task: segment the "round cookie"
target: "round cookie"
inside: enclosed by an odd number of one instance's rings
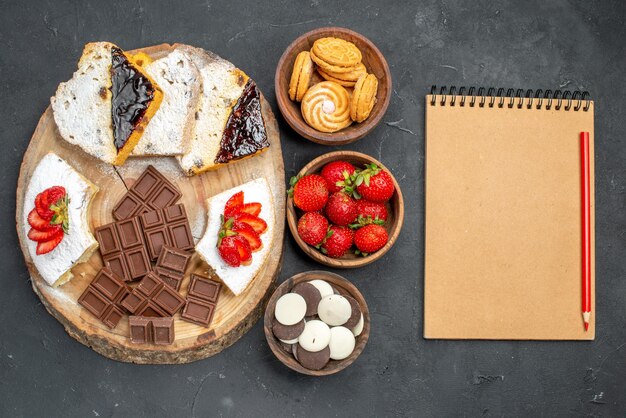
[[[324,349],[316,352],[311,352],[305,349],[298,343],[296,346],[296,355],[294,356],[302,366],[310,370],[320,370],[325,367],[328,363],[330,359],[330,349],[327,345]]]
[[[328,81],[332,81],[337,83],[344,87],[354,87],[355,83],[355,81],[347,81],[336,78],[330,75],[322,70],[318,68],[318,72],[322,78]]]
[[[330,329],[327,324],[319,320],[313,320],[305,323],[305,328],[298,338],[298,343],[306,350],[312,352],[317,352],[323,350],[328,344],[330,340]]]
[[[307,307],[305,315],[307,317],[309,317],[317,314],[317,307],[322,297],[320,292],[315,286],[311,284],[306,282],[302,282],[295,285],[291,290],[291,292],[301,295],[304,299],[306,303]]]
[[[352,308],[349,301],[344,296],[338,295],[330,295],[321,300],[318,306],[318,315],[322,321],[331,326],[337,326],[344,325],[350,318],[352,314]]]
[[[292,353],[293,349],[293,344],[289,344],[279,340],[279,344],[284,351],[290,354]]]
[[[290,340],[297,339],[304,329],[305,325],[304,319],[294,325],[288,326],[281,324],[275,317],[272,323],[272,332],[278,339],[283,340]]]
[[[343,82],[348,82],[355,83],[363,74],[367,74],[366,66],[360,62],[352,71],[344,73],[337,73],[325,71],[322,69],[318,69],[318,72],[325,78],[327,76],[335,80],[339,80]]]
[[[320,68],[324,71],[328,73],[349,73],[355,70],[356,66],[348,66],[346,67],[333,65],[325,61],[319,57],[311,50],[310,55],[311,60]]]
[[[300,101],[308,89],[309,85],[314,69],[314,64],[310,57],[310,53],[307,51],[302,51],[296,57],[290,80],[288,93],[291,100]]]
[[[311,51],[318,57],[329,64],[344,67],[350,67],[355,66],[360,63],[362,59],[362,55],[360,51],[354,43],[339,38],[331,37],[324,37],[316,40],[313,45]]]
[[[364,327],[364,318],[362,314],[359,321],[355,327],[351,330],[355,337],[359,336],[362,332]]]
[[[354,351],[355,343],[355,337],[351,331],[348,328],[341,326],[330,328],[331,336],[329,344],[330,354],[330,358],[334,360],[342,360],[348,357]]]
[[[301,106],[301,110],[304,120],[308,125],[321,132],[332,133],[340,130],[348,126],[353,122],[350,116],[350,95],[343,86],[331,81],[324,81],[310,87],[302,99]]]
[[[352,329],[357,325],[360,320],[362,315],[361,312],[360,307],[357,301],[352,297],[347,295],[343,297],[345,297],[350,304],[351,308],[351,315],[344,325],[347,328]]]
[[[327,282],[323,280],[319,279],[316,279],[306,282],[309,283],[316,287],[320,292],[322,298],[333,294],[334,290],[332,286]]]
[[[305,300],[300,295],[293,293],[287,293],[279,298],[276,303],[275,310],[275,317],[277,321],[283,325],[288,325],[286,326],[294,325],[301,321],[304,318],[307,308]]]
[[[361,122],[368,118],[376,100],[376,96],[378,85],[378,79],[372,74],[365,74],[360,77],[355,84],[351,103],[350,104],[350,116],[353,121],[357,122]]]

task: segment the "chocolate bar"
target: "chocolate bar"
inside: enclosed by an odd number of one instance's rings
[[[160,254],[163,246],[167,246],[182,250],[192,250],[194,247],[194,243],[185,209],[183,204],[177,204],[163,209],[147,211],[140,216],[149,255],[151,260],[156,260]]]
[[[140,222],[138,217],[135,217],[97,227],[95,233],[96,238],[100,246],[102,256],[105,265],[109,267],[113,272],[126,281],[131,281],[139,279],[146,275],[151,270],[150,261],[146,248]]]
[[[147,168],[118,203],[113,210],[113,217],[118,221],[140,215],[152,210],[164,208],[173,204],[180,199],[181,195],[180,191],[156,169],[152,165]]]
[[[173,317],[156,318],[141,316],[130,316],[129,320],[130,338],[132,343],[152,343],[162,345],[172,344],[175,338],[174,325]]]
[[[123,279],[118,276],[108,267],[103,267],[96,275],[92,281],[79,298],[78,303],[87,309],[93,315],[99,319],[111,329],[115,328],[124,314],[124,311],[120,305],[122,300],[130,294],[129,290]]]
[[[221,287],[221,283],[196,274],[192,274],[185,306],[181,315],[181,319],[207,327],[210,326],[218,300]]]
[[[138,316],[161,317],[172,316],[183,306],[185,302],[184,298],[173,289],[165,284],[154,272],[149,272],[139,283],[131,293],[126,296],[122,302],[122,306],[130,312]]]

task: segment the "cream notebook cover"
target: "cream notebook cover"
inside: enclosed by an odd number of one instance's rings
[[[513,97],[430,95],[426,97],[426,165],[424,338],[465,339],[593,340],[595,335],[595,285],[594,104],[576,91],[574,100],[538,99],[529,91],[531,98]],[[581,309],[581,235],[581,172],[579,135],[582,130],[590,133],[592,313],[589,331],[584,331]]]

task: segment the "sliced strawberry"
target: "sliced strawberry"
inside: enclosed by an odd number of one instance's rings
[[[47,231],[53,229],[58,225],[51,225],[49,220],[43,219],[38,213],[36,209],[33,209],[29,214],[27,220],[30,226],[34,229],[40,231]]]
[[[45,190],[41,193],[42,197],[42,203],[47,206],[55,204],[62,198],[66,195],[66,191],[64,187],[60,186],[54,186]]]
[[[261,203],[255,202],[251,202],[253,203],[247,203],[238,208],[239,213],[240,212],[247,213],[254,216],[259,216],[259,215],[261,211],[262,207]]]
[[[243,191],[240,191],[231,196],[225,205],[224,214],[226,218],[233,216],[236,212],[238,208],[244,204],[244,195]]]
[[[218,251],[222,259],[229,265],[233,267],[239,267],[241,263],[241,259],[240,257],[238,248],[235,242],[234,236],[227,236],[222,239],[220,244],[218,248]]]
[[[40,231],[35,229],[31,229],[28,233],[28,238],[34,241],[39,242],[43,242],[51,240],[59,234],[63,234],[63,228],[59,225],[53,225],[52,229],[45,231]]]
[[[257,234],[262,234],[267,228],[266,222],[262,219],[256,216],[244,212],[240,212],[235,215],[235,219],[245,223],[251,226]]]
[[[37,243],[36,254],[38,255],[42,255],[50,252],[57,247],[62,240],[65,234],[57,234],[53,239],[46,241]]]
[[[251,226],[246,223],[236,220],[233,224],[232,230],[236,232],[247,240],[251,250],[254,251],[258,250],[262,246],[262,242],[259,235]]]
[[[241,262],[249,262],[252,258],[252,252],[249,243],[242,235],[238,235],[233,237],[235,244],[236,245]]]
[[[49,209],[49,205],[46,205],[43,201],[43,193],[41,193],[36,196],[35,203],[35,208],[39,216],[43,219],[48,221],[53,217],[54,213],[54,212]]]

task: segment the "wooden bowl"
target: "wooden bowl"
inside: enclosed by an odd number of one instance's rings
[[[268,302],[264,316],[264,332],[269,345],[275,356],[284,364],[293,370],[306,375],[317,376],[331,375],[344,369],[353,363],[359,356],[363,350],[368,340],[370,331],[370,316],[366,302],[359,290],[348,280],[334,273],[323,271],[310,271],[298,274],[283,282],[274,292]],[[321,370],[311,370],[303,367],[293,356],[282,348],[281,343],[274,335],[272,331],[272,324],[276,302],[283,295],[289,292],[296,284],[316,279],[325,280],[335,288],[340,294],[352,296],[359,304],[364,318],[364,325],[361,334],[356,337],[356,345],[350,356],[343,360],[332,360]]]
[[[366,163],[373,163],[389,172],[393,180],[395,191],[391,199],[386,203],[388,216],[384,226],[387,231],[389,239],[386,245],[376,252],[365,257],[356,255],[350,251],[341,258],[332,258],[325,255],[315,248],[304,242],[298,234],[297,225],[301,211],[295,207],[292,196],[287,196],[287,220],[292,235],[301,249],[310,257],[322,264],[336,268],[358,268],[369,264],[381,258],[393,245],[399,236],[404,217],[404,202],[401,190],[392,172],[376,159],[365,154],[353,151],[335,151],[320,156],[308,163],[297,175],[301,175],[319,173],[325,164],[338,160],[345,160],[360,169]]]
[[[388,107],[392,90],[391,74],[387,63],[383,55],[373,43],[362,35],[348,29],[336,27],[325,27],[316,29],[301,36],[291,43],[280,58],[275,75],[275,92],[279,108],[287,123],[300,135],[316,143],[327,145],[341,145],[353,142],[366,135],[379,124]],[[288,92],[290,79],[295,59],[298,53],[306,50],[310,50],[315,40],[325,37],[337,37],[354,43],[362,53],[362,61],[366,67],[368,72],[374,74],[378,79],[377,100],[368,118],[360,124],[355,122],[348,127],[334,133],[326,133],[318,131],[308,125],[302,117],[300,103],[290,100]],[[315,71],[314,82],[324,81]],[[347,89],[351,92],[352,88]]]

